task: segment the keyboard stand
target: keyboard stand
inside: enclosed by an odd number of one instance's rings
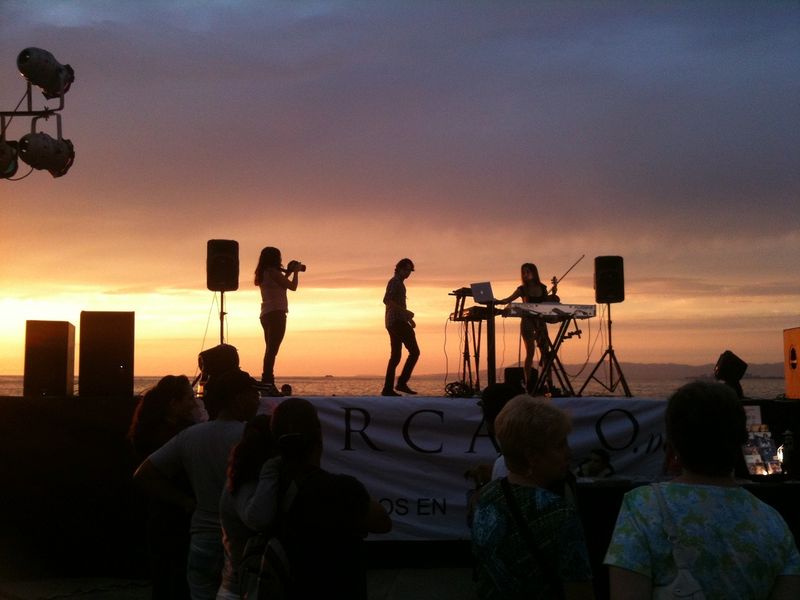
[[[545,349],[539,348],[544,357],[542,364],[542,369],[534,388],[530,393],[534,396],[543,395],[545,385],[548,385],[552,389],[554,374],[562,391],[562,395],[569,396],[576,396],[575,392],[572,386],[566,371],[558,356],[558,352],[562,343],[566,337],[567,331],[574,318],[567,318],[560,322],[558,331],[552,343],[549,337],[549,331],[547,336],[548,342],[548,348]]]

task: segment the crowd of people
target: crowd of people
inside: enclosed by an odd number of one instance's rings
[[[790,529],[779,513],[737,484],[734,474],[747,434],[744,408],[735,391],[721,383],[694,382],[681,387],[668,399],[665,417],[667,459],[665,463],[676,476],[667,482],[637,487],[625,495],[604,561],[609,573],[609,597],[613,600],[634,600],[650,598],[739,599],[800,599],[800,555]],[[580,513],[570,486],[569,415],[545,399],[521,395],[508,399],[508,391],[493,388],[481,403],[501,450],[504,468],[491,470],[491,481],[479,481],[471,522],[478,594],[481,599],[563,598],[570,599],[595,598]],[[578,469],[579,474],[604,477],[614,473],[606,452],[595,451]],[[486,474],[486,469],[474,469],[468,475]]]
[[[168,376],[143,395],[135,411],[129,434],[133,447],[143,459],[133,477],[151,500],[148,509],[148,546],[151,558],[154,599],[229,600],[244,598],[242,560],[247,545],[254,536],[267,533],[280,540],[291,565],[290,587],[293,598],[367,598],[366,570],[361,546],[367,534],[390,532],[392,525],[387,513],[355,477],[329,473],[320,467],[323,444],[321,425],[313,404],[301,398],[286,398],[268,415],[257,415],[260,398],[256,380],[238,368],[210,377],[203,395],[204,412],[198,410],[187,378]]]
[[[291,566],[291,590],[294,598],[367,598],[364,540],[369,533],[386,533],[393,527],[388,513],[354,476],[326,472],[321,466],[323,434],[315,406],[303,398],[284,398],[269,415],[255,415],[260,402],[255,380],[238,368],[208,380],[201,411],[184,376],[167,376],[140,398],[130,430],[131,443],[142,461],[134,476],[150,498],[147,532],[153,567],[153,598],[239,600],[243,595],[244,558],[254,535],[278,536]],[[625,495],[605,558],[611,599],[663,598],[678,588],[690,598],[788,599],[800,597],[800,555],[791,531],[778,512],[738,485],[733,473],[747,432],[744,407],[734,391],[722,383],[693,382],[680,388],[668,399],[665,415],[667,461],[677,476],[666,482],[636,487]],[[605,452],[594,452],[576,469],[571,469],[570,415],[549,400],[519,393],[519,387],[497,384],[486,389],[480,402],[486,424],[501,453],[495,465],[480,465],[466,473],[478,484],[469,504],[476,593],[480,599],[553,598],[595,598],[594,577],[575,492],[575,475],[604,477],[614,473]]]

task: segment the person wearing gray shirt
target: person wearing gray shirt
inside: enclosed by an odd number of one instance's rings
[[[209,380],[205,390],[207,406],[214,406],[214,410],[209,412],[213,420],[186,428],[148,457],[136,471],[134,478],[147,492],[183,507],[192,514],[190,532],[191,538],[187,564],[187,577],[192,600],[214,600],[220,585],[224,558],[219,517],[219,499],[225,483],[227,462],[230,451],[241,438],[245,422],[255,416],[259,403],[259,396],[253,379],[245,371],[233,370],[219,375]],[[189,478],[194,497],[190,496],[173,482],[182,472]]]

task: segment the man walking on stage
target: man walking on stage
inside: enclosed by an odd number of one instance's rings
[[[415,325],[413,319],[414,313],[406,309],[406,290],[404,282],[414,270],[414,263],[408,258],[403,258],[396,265],[394,275],[388,282],[383,300],[385,307],[385,325],[390,337],[391,353],[387,367],[384,385],[381,396],[401,396],[395,390],[409,394],[417,394],[407,385],[420,354],[414,330]],[[401,351],[403,345],[408,350],[408,356],[395,387],[394,382],[396,368],[401,360]]]

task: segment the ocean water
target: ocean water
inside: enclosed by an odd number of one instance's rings
[[[379,395],[383,385],[383,378],[376,376],[346,377],[324,377],[290,376],[278,379],[278,385],[287,384],[292,385],[292,394],[296,396],[375,396]],[[676,389],[688,381],[688,379],[667,379],[635,380],[625,377],[633,397],[665,399]],[[746,397],[753,399],[775,399],[783,396],[785,392],[785,384],[783,378],[744,378],[741,383]],[[409,385],[422,396],[445,397],[445,384],[458,380],[458,376],[424,375],[413,377]],[[23,376],[0,376],[0,396],[23,396]],[[144,377],[134,377],[134,393],[139,394],[156,384],[159,377]],[[584,390],[583,396],[600,395],[623,396],[623,390],[619,385],[612,395],[594,382]],[[583,385],[583,380],[571,383],[576,391]],[[76,380],[76,395],[79,389]]]

